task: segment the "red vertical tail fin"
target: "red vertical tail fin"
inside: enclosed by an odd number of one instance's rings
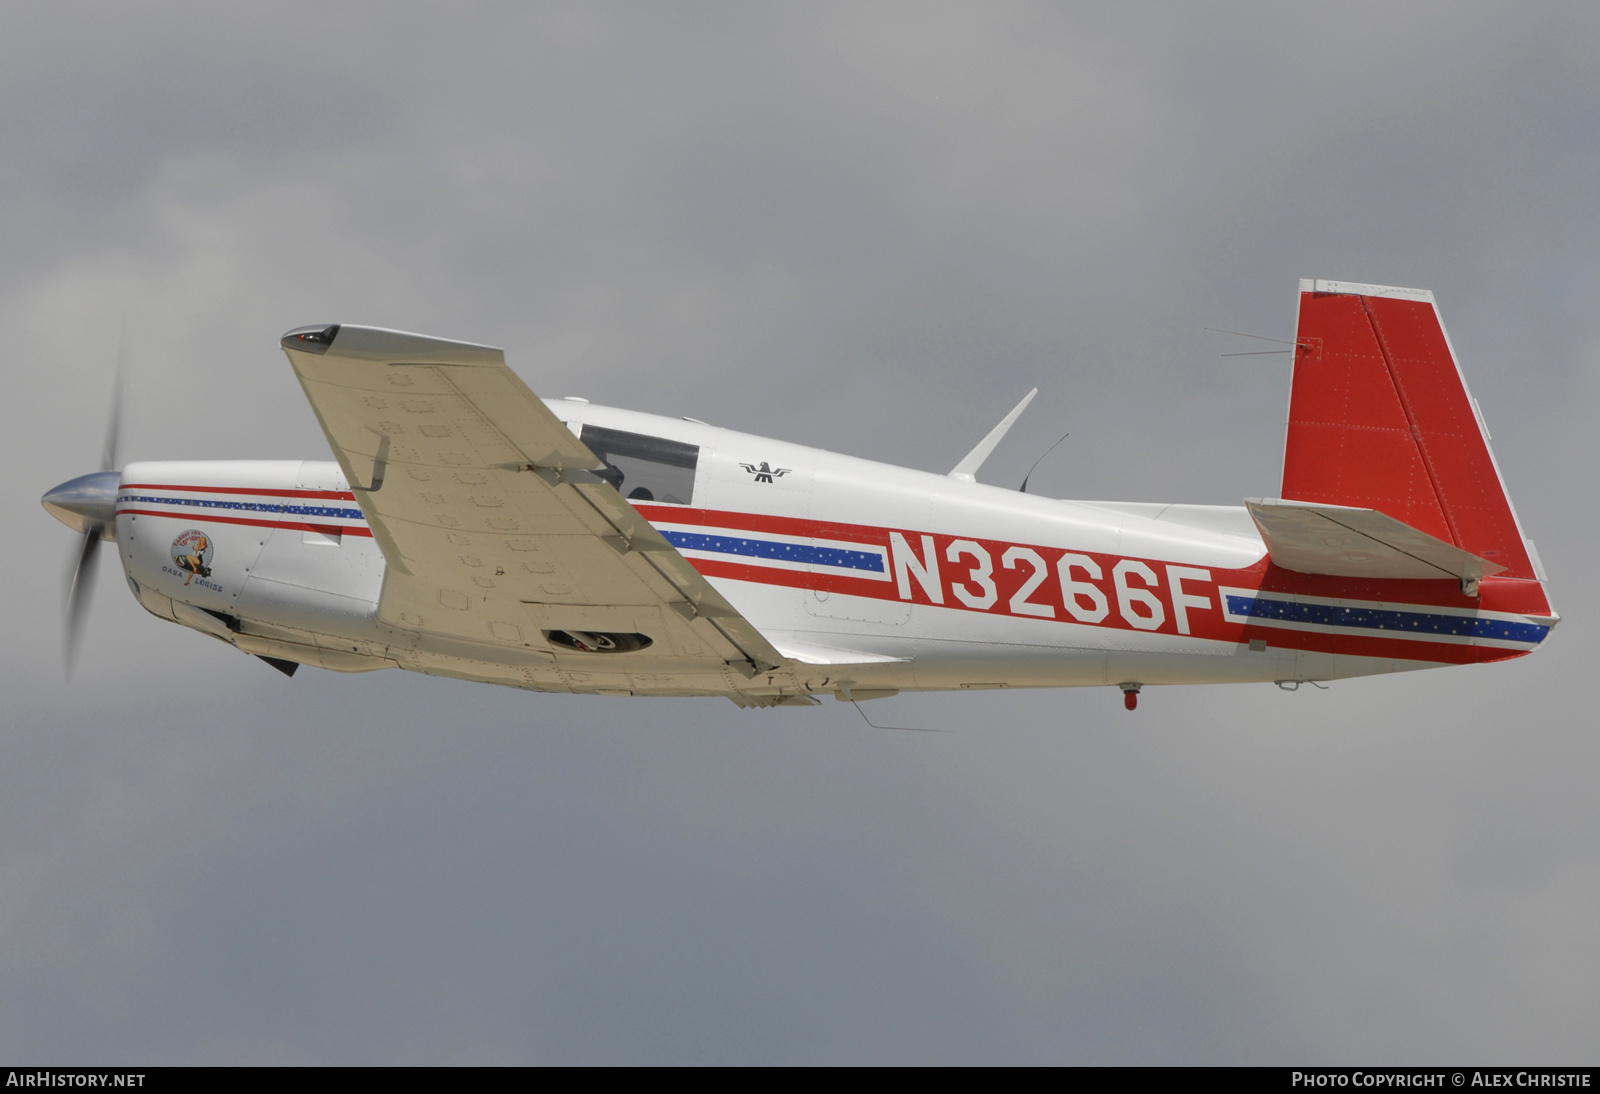
[[[1282,498],[1374,509],[1503,567],[1505,578],[1536,578],[1533,562],[1496,464],[1478,408],[1469,393],[1430,292],[1325,281],[1302,281],[1282,491]]]

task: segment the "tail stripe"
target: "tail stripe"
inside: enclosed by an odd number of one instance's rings
[[[1446,614],[1436,611],[1405,611],[1354,604],[1337,605],[1275,598],[1264,595],[1225,591],[1225,610],[1228,616],[1264,624],[1298,624],[1318,628],[1350,628],[1365,631],[1385,631],[1389,637],[1460,638],[1537,645],[1549,634],[1549,626],[1491,616]]]

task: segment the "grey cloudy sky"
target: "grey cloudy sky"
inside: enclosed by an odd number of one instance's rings
[[[1600,420],[1600,13],[1591,5],[484,4],[426,5],[12,5],[0,38],[0,316],[9,395],[0,406],[7,530],[0,547],[11,624],[0,635],[0,1057],[55,1062],[1593,1062],[1600,1017],[1600,753],[1593,704],[1596,420]],[[1433,288],[1566,621],[1536,657],[1285,694],[1266,686],[1150,690],[1131,717],[1113,689],[899,698],[873,705],[876,720],[953,729],[950,735],[870,731],[848,706],[742,713],[728,703],[541,696],[402,674],[277,673],[138,609],[107,562],[74,681],[62,684],[58,616],[72,537],[37,506],[44,489],[95,466],[121,330],[129,369],[123,458],[325,458],[326,446],[275,341],[289,327],[323,321],[372,323],[497,344],[536,391],[679,415],[936,471],[948,468],[1032,385],[1042,394],[981,475],[1008,484],[1064,429],[1073,435],[1035,474],[1036,490],[1061,496],[1231,503],[1278,490],[1288,368],[1202,327],[1291,334],[1297,278],[1311,276]]]

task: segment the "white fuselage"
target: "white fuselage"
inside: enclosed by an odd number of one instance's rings
[[[854,689],[863,695],[900,690],[1326,679],[1517,655],[1534,647],[1544,632],[1518,614],[1463,600],[1443,582],[1394,582],[1375,592],[1283,580],[1267,563],[1263,541],[1245,508],[1061,501],[822,451],[697,423],[565,400],[544,401],[569,428],[621,431],[699,448],[685,503],[636,495],[632,502],[772,644],[795,662],[799,684],[812,691]],[[517,650],[470,649],[379,621],[386,563],[338,466],[330,461],[131,463],[122,473],[115,537],[131,588],[151,612],[231,642],[247,652],[348,672],[393,667],[544,689],[585,690],[582,673],[538,678],[517,664]],[[606,691],[675,693],[669,682],[607,679]],[[1400,618],[1433,620],[1425,637],[1394,624]],[[1523,628],[1487,637],[1466,619]],[[849,664],[848,681],[829,667]]]

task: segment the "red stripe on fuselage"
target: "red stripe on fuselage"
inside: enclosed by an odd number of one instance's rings
[[[354,494],[348,491],[255,488],[139,483],[122,483],[118,490],[159,490],[231,495],[252,495],[274,497],[356,501]]]
[[[345,525],[318,523],[281,521],[216,516],[208,512],[203,514],[146,509],[123,508],[118,510],[118,514],[143,515],[162,517],[198,524],[219,523],[241,526],[297,530],[311,530],[327,535],[347,534],[357,536],[371,537],[372,533],[369,527],[362,525]]]
[[[1240,642],[1258,638],[1271,647],[1342,655],[1449,664],[1484,663],[1526,656],[1531,650],[1506,648],[1494,646],[1430,642],[1423,640],[1399,639],[1296,630],[1258,625],[1244,625]]]

